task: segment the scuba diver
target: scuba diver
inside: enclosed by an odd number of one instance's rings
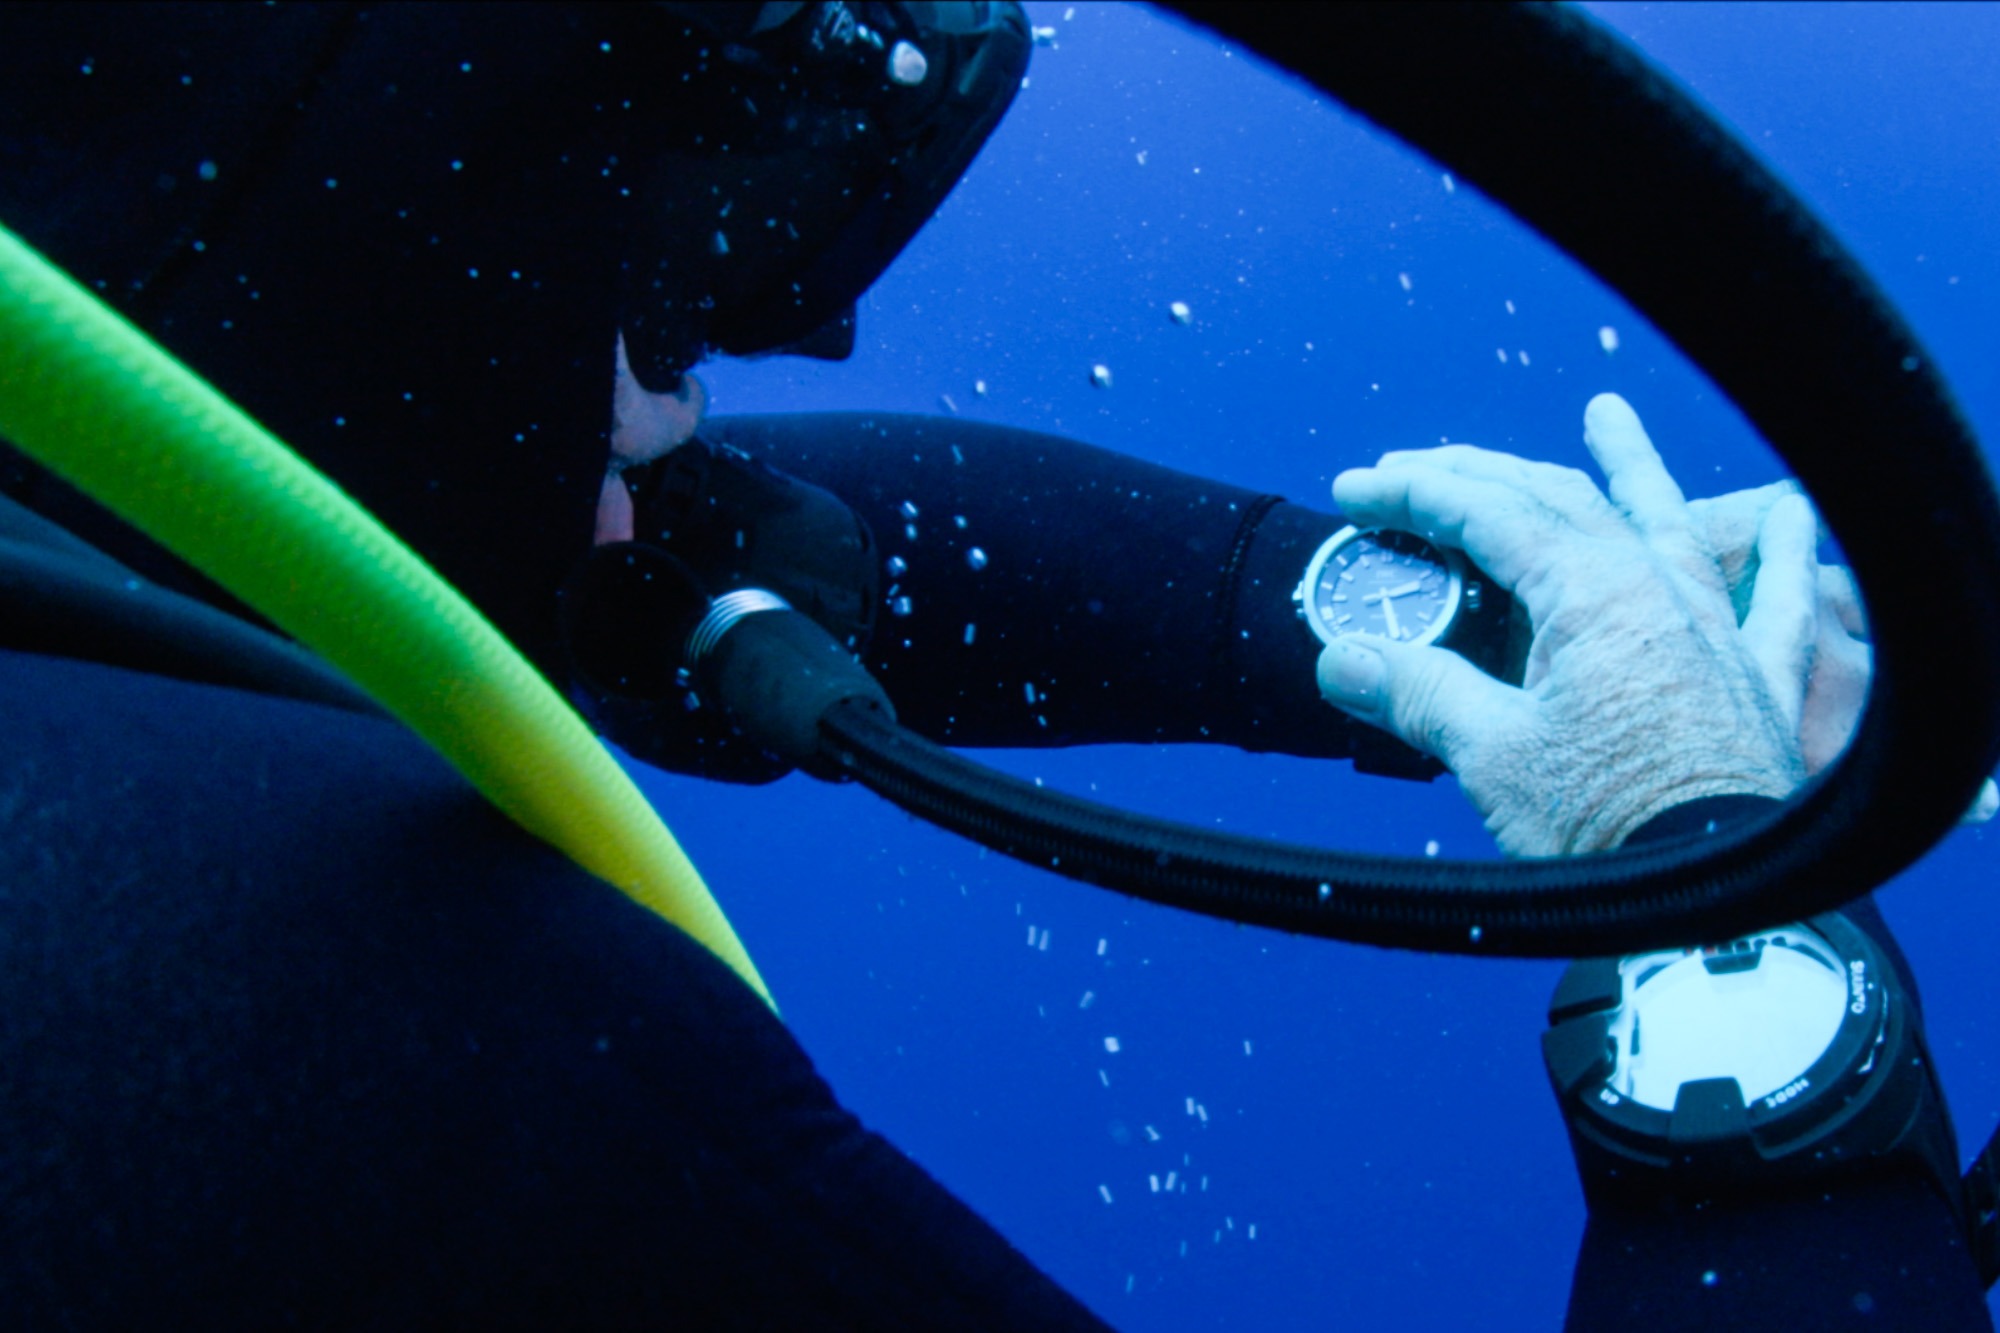
[[[1467,554],[1488,585],[1451,648],[1306,632],[1292,592],[1347,528],[1332,515],[1048,435],[889,414],[704,419],[697,363],[710,353],[845,355],[856,301],[951,189],[1020,86],[1030,35],[1016,5],[834,3],[706,6],[19,6],[0,13],[0,216],[312,459],[445,573],[614,739],[653,764],[730,781],[771,781],[795,764],[743,732],[656,652],[655,554],[804,561],[793,590],[871,670],[906,727],[957,746],[1196,740],[1354,761],[1363,770],[1421,777],[1449,764],[1510,855],[1541,856],[1699,834],[1789,795],[1843,740],[1858,692],[1813,669],[1861,633],[1801,500],[1773,491],[1686,505],[1626,404],[1600,397],[1585,419],[1611,498],[1580,475],[1464,447],[1396,456],[1340,478],[1335,497],[1354,524],[1426,533]],[[344,680],[256,625],[233,599],[22,456],[0,471],[7,616],[0,616],[0,978],[5,1302],[25,1326],[230,1323],[771,1326],[1100,1327],[1100,1321],[838,1102],[773,1015],[708,952],[520,834]],[[1923,1050],[1913,981],[1870,904],[1843,914],[1897,999],[1905,1115],[1828,1143],[1853,1161],[1671,1197],[1573,1114],[1591,1212],[1570,1319],[1580,1329],[1648,1312],[1718,1327],[1863,1316],[1905,1327],[1987,1326],[1956,1187],[1956,1145]],[[1065,547],[1112,531],[1138,579]],[[112,622],[77,612],[83,589],[128,593]],[[1031,714],[1018,705],[1028,675],[1065,682]]]

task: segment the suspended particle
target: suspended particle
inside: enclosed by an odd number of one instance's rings
[[[1094,1001],[1095,997],[1094,991],[1086,990],[1082,995],[1079,1002],[1079,1009],[1088,1009]]]
[[[1496,349],[1496,355],[1499,362],[1504,365],[1508,362],[1508,355],[1505,349]]]
[[[1160,1192],[1161,1185],[1159,1176],[1154,1173],[1149,1173],[1149,1184],[1150,1192],[1156,1194]]]
[[[982,570],[987,567],[988,559],[982,548],[974,547],[968,551],[966,559],[969,567],[975,571]]]
[[[965,646],[972,646],[974,642],[976,634],[976,624],[972,623],[968,623],[965,627],[963,641]]]
[[[1325,902],[1330,899],[1331,891],[1331,887],[1330,883],[1321,883],[1318,887],[1317,893],[1320,901]]]
[[[1107,1072],[1101,1069],[1098,1072],[1102,1086],[1108,1087],[1110,1083]]]
[[[1598,340],[1601,348],[1606,355],[1614,354],[1619,348],[1619,336],[1614,327],[1606,325],[1601,327],[1598,331]]]
[[[712,236],[710,246],[712,253],[717,256],[726,256],[731,252],[726,235],[718,229]]]
[[[1142,1128],[1149,1142],[1160,1142],[1161,1136],[1156,1128],[1150,1125],[1146,1125]]]
[[[1441,180],[1444,189],[1448,194],[1455,193],[1455,182],[1451,174],[1447,172],[1442,174]]]
[[[1107,1185],[1101,1184],[1098,1187],[1098,1191],[1104,1202],[1108,1205],[1113,1201],[1111,1192]]]
[[[1118,1037],[1112,1036],[1108,1036],[1104,1038],[1104,1047],[1107,1053],[1119,1053],[1121,1048]]]
[[[975,395],[982,398],[987,396],[989,392],[989,388],[987,382],[982,379],[975,379],[973,387]]]
[[[1524,350],[1520,350],[1515,354],[1520,364],[1525,367],[1531,365],[1529,354]]]
[[[913,601],[907,594],[895,598],[891,601],[890,608],[892,614],[898,617],[907,617],[913,613]]]
[[[1245,1039],[1243,1044],[1245,1056],[1250,1056],[1254,1053],[1251,1039]]]
[[[1050,932],[1048,928],[1043,928],[1040,932],[1039,938],[1036,945],[1037,950],[1041,952],[1047,952],[1050,944]]]
[[[891,578],[900,578],[907,572],[908,566],[906,561],[901,556],[893,556],[888,559],[885,568]]]
[[[928,73],[928,61],[923,52],[914,44],[906,40],[897,42],[891,51],[889,59],[889,76],[894,83],[903,87],[915,87],[923,83]]]
[[[1108,947],[1108,939],[1100,938],[1097,945],[1096,954],[1100,957],[1104,956]]]
[[[949,413],[956,414],[960,410],[950,394],[946,393],[940,395],[940,403]]]
[[[1440,845],[1437,840],[1433,839],[1427,841],[1424,848],[1424,855],[1427,857],[1435,857],[1439,855],[1440,849]]]
[[[1037,26],[1032,28],[1032,39],[1034,45],[1040,47],[1055,48],[1057,43],[1057,30],[1052,26]]]
[[[1510,299],[1504,302],[1505,308],[1508,314],[1512,315],[1516,313],[1516,307],[1513,301]]]
[[[901,504],[899,511],[906,520],[913,521],[919,517],[919,508],[913,501],[906,500]]]
[[[967,527],[967,519],[962,515],[955,515],[952,520],[956,529],[963,530]]]
[[[906,539],[912,542],[916,541],[918,537],[918,530],[914,524],[906,524],[904,531]]]
[[[1106,390],[1111,389],[1113,382],[1113,377],[1110,369],[1106,364],[1099,363],[1092,366],[1089,376],[1089,381],[1093,387]]]
[[[1477,925],[1470,927],[1469,936],[1471,942],[1476,943],[1480,942],[1483,936],[1483,928]]]
[[[1184,301],[1173,301],[1169,307],[1170,318],[1177,324],[1185,326],[1190,324],[1192,316],[1191,309]]]
[[[1412,290],[1413,284],[1410,275],[1406,272],[1400,272],[1398,275],[1398,281],[1403,291],[1408,292]]]

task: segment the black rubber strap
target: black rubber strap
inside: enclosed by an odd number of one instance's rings
[[[1783,803],[1767,797],[1743,794],[1705,797],[1682,804],[1657,815],[1627,837],[1622,846],[1631,847],[1683,839],[1712,836],[1752,816],[1776,810]]]

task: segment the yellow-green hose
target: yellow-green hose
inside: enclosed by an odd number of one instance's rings
[[[432,745],[507,816],[593,873],[700,940],[770,1003],[768,991],[718,905],[672,835],[581,720],[477,611],[379,523],[230,401],[7,230],[0,227],[0,434],[191,563],[334,665]]]

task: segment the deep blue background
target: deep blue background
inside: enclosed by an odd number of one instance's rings
[[[646,774],[647,787],[714,885],[807,1047],[843,1098],[1105,1316],[1124,1328],[1548,1329],[1560,1323],[1583,1207],[1536,1043],[1557,964],[1410,956],[1290,938],[1164,912],[1024,869],[919,825],[864,792],[798,779],[747,791]],[[1389,449],[1459,439],[1583,465],[1579,414],[1590,393],[1613,387],[1631,398],[1692,495],[1769,481],[1777,467],[1731,407],[1628,308],[1477,193],[1320,98],[1156,14],[1124,6],[1035,4],[1033,21],[1057,29],[1009,117],[949,203],[863,304],[858,355],[842,366],[780,361],[710,368],[718,412],[858,407],[943,412],[1051,431],[1319,504],[1333,473]],[[1718,110],[1850,243],[1930,345],[1986,439],[2000,438],[2000,388],[1990,347],[2000,288],[2000,11],[1990,6],[1590,6]],[[1430,788],[1356,777],[1345,767],[1195,748],[1006,755],[1015,771],[1193,821],[1399,853],[1492,856],[1491,844],[1448,780]],[[1969,1158],[2000,1119],[2000,1037],[1979,1022],[1993,998],[1983,942],[2000,938],[1987,832],[1962,831],[1883,897],[1924,985],[1933,1039]],[[1108,392],[1086,382],[1099,361],[1116,377]],[[1596,333],[1608,323],[1623,345],[1607,358]],[[1894,440],[1881,441],[1882,467],[1904,466]],[[1176,299],[1193,307],[1190,327],[1167,318]]]

